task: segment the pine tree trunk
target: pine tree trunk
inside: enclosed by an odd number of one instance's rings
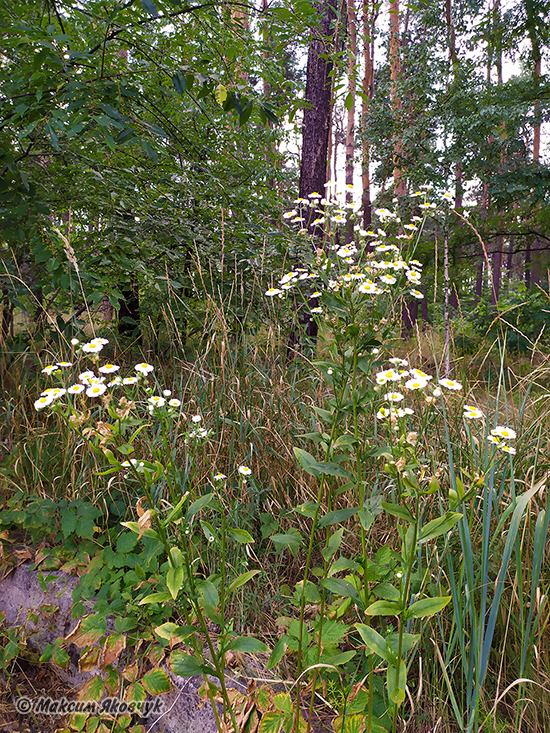
[[[372,219],[372,212],[370,184],[370,152],[368,138],[366,131],[368,121],[370,105],[374,92],[374,42],[375,24],[378,12],[375,0],[363,0],[363,51],[364,73],[362,87],[363,94],[362,101],[362,127],[363,131],[362,152],[362,193],[363,225],[366,230],[370,227]]]
[[[313,192],[317,192],[324,196],[324,186],[327,174],[327,153],[330,122],[331,84],[330,76],[333,64],[329,57],[332,49],[333,21],[335,17],[335,9],[331,0],[326,0],[316,4],[319,20],[318,26],[313,30],[313,35],[308,54],[305,100],[308,104],[304,112],[302,134],[302,151],[299,188],[299,197],[306,197]]]
[[[345,173],[346,185],[353,187],[354,177],[355,133],[356,91],[357,71],[356,67],[357,59],[357,38],[356,17],[355,0],[347,0],[348,40],[348,92],[346,138],[346,158]],[[353,225],[350,220],[346,229],[346,242],[350,243],[353,238]],[[353,193],[348,188],[346,195],[347,202],[353,202]]]

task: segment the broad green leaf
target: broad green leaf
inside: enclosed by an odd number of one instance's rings
[[[283,725],[287,719],[287,714],[283,712],[270,711],[263,714],[259,724],[258,733],[280,733]]]
[[[319,462],[316,467],[319,473],[329,475],[351,479],[353,478],[353,475],[348,471],[344,469],[336,463],[332,462]]]
[[[156,696],[170,691],[171,687],[170,680],[167,674],[164,670],[156,668],[146,673],[140,680],[147,692],[152,695]]]
[[[209,505],[213,496],[212,492],[201,497],[192,503],[188,509],[186,515],[186,522],[188,523],[192,517],[204,508]]]
[[[233,650],[248,653],[265,653],[270,651],[266,644],[255,638],[250,636],[243,636],[232,640],[225,646],[225,650]]]
[[[202,595],[203,603],[213,609],[217,607],[219,603],[219,597],[218,592],[216,588],[212,582],[208,580],[204,580],[199,584],[198,589],[199,594]]]
[[[368,649],[376,654],[390,664],[392,660],[392,656],[388,649],[386,641],[377,631],[370,626],[358,623],[355,626]]]
[[[360,510],[356,513],[359,519],[362,527],[364,531],[368,531],[371,527],[374,521],[375,517],[370,511],[366,510]]]
[[[340,528],[330,536],[327,545],[322,550],[323,559],[327,562],[333,557],[338,550],[341,544],[344,532],[344,528]]]
[[[296,506],[293,510],[309,518],[313,518],[318,510],[319,506],[316,502],[310,501],[303,504]]]
[[[182,677],[188,677],[200,675],[204,672],[211,674],[216,672],[212,668],[199,662],[196,658],[179,650],[172,651],[171,660],[171,668],[174,673],[175,674]]]
[[[342,652],[330,658],[327,663],[332,665],[337,666],[345,664],[355,657],[356,652],[352,650],[346,652]]]
[[[389,664],[387,672],[387,685],[389,697],[395,705],[400,705],[405,699],[405,693],[407,673],[406,667],[403,660],[398,660],[397,665]]]
[[[258,568],[254,570],[248,571],[242,574],[232,581],[227,588],[227,593],[230,593],[245,584],[253,577],[261,572]]]
[[[166,579],[166,583],[171,595],[174,600],[176,599],[183,584],[184,574],[184,570],[182,566],[177,567],[170,567],[167,572]]]
[[[302,543],[302,539],[297,536],[293,534],[281,534],[277,533],[270,537],[274,544],[278,546],[284,546],[297,550]]]
[[[336,510],[329,512],[318,521],[317,526],[322,527],[343,522],[356,514],[360,510],[357,508],[346,508],[344,509]]]
[[[411,523],[416,522],[413,516],[407,507],[403,505],[385,502],[382,501],[381,504],[382,508],[388,513]]]
[[[445,596],[443,597],[438,597],[422,599],[412,604],[406,611],[406,618],[422,618],[430,616],[442,610],[451,600],[451,596]]]
[[[428,522],[422,529],[418,541],[420,543],[428,541],[449,531],[461,519],[463,514],[449,511],[443,516]]]
[[[171,593],[165,592],[158,592],[150,595],[140,600],[138,605],[142,605],[150,603],[163,603],[169,601],[173,599]]]
[[[311,454],[303,449],[294,446],[293,450],[296,458],[298,462],[305,471],[309,474],[315,477],[319,477],[319,472],[317,469],[318,462],[316,460]]]
[[[285,635],[280,637],[275,646],[267,663],[267,669],[271,669],[277,665],[281,660],[285,653],[288,640],[289,642],[289,637]]]
[[[255,541],[248,531],[243,529],[235,528],[228,528],[228,532],[234,540],[240,543],[245,544],[254,543]]]
[[[399,590],[389,583],[387,582],[382,582],[375,586],[372,590],[375,595],[382,599],[392,601],[399,601],[401,596]]]
[[[399,604],[383,600],[373,602],[365,611],[365,613],[372,616],[401,615],[402,610]]]
[[[332,593],[345,597],[348,597],[355,601],[358,606],[362,608],[364,605],[355,587],[348,581],[342,579],[332,578],[325,578],[320,581],[321,585]]]

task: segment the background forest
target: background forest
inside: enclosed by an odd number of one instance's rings
[[[75,617],[83,616],[85,599],[98,597],[94,614],[80,619],[82,658],[91,664],[100,644],[118,651],[85,691],[96,700],[116,681],[125,700],[168,691],[164,662],[179,675],[214,675],[204,695],[221,701],[219,731],[370,731],[546,731],[550,724],[548,638],[548,372],[550,227],[549,84],[550,3],[542,0],[391,1],[203,2],[196,0],[0,0],[0,258],[1,308],[0,539],[5,574],[19,561],[23,544],[37,568],[78,574]],[[249,692],[255,712],[243,721],[244,699],[232,690],[224,668],[230,656],[274,683]],[[0,628],[1,654],[8,680],[16,680],[25,631]],[[74,716],[63,730],[144,730],[140,721]],[[40,659],[67,666],[67,640],[60,639]],[[106,632],[106,616],[116,616],[115,633]],[[123,674],[137,660],[138,677]]]

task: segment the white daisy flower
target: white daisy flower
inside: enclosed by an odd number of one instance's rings
[[[87,353],[99,353],[103,348],[103,344],[98,340],[94,340],[87,343],[82,346],[82,350]]]
[[[271,297],[282,294],[284,292],[280,289],[278,288],[270,287],[265,293],[266,296]]]
[[[71,362],[57,362],[57,366],[59,367],[66,368],[73,366],[73,363]]]
[[[47,366],[41,370],[44,374],[50,375],[54,372],[58,370],[58,366],[57,364],[55,365],[51,365]]]
[[[137,377],[131,376],[132,377],[127,377],[122,379],[122,384],[127,386],[129,385],[133,385],[137,384],[139,380],[138,379]]]
[[[202,420],[202,419],[201,415],[197,414],[191,417],[192,422],[196,424],[200,423]]]
[[[448,379],[439,380],[439,385],[444,387],[447,389],[455,391],[459,391],[462,389],[462,385],[458,382]]]
[[[92,385],[87,388],[86,393],[87,397],[97,397],[103,395],[107,389],[106,385],[101,383],[97,383]]]
[[[34,402],[34,406],[37,411],[38,411],[48,406],[53,402],[53,398],[48,395],[49,396],[42,396]]]
[[[226,475],[222,473],[218,473],[213,476],[213,479],[217,481],[221,481],[227,479],[227,477]]]
[[[251,470],[248,466],[244,465],[240,465],[238,468],[238,472],[241,476],[246,477],[252,474]]]
[[[67,392],[74,395],[82,393],[85,389],[85,385],[81,384],[74,384],[68,388]]]
[[[516,438],[516,432],[512,429],[508,427],[502,426],[497,426],[495,429],[491,430],[491,435],[509,440],[512,440]]]
[[[398,392],[389,392],[384,395],[384,399],[385,399],[391,402],[399,402],[404,399],[404,395]]]
[[[154,407],[159,408],[163,407],[166,403],[166,401],[164,397],[154,395],[148,398],[148,402]]]
[[[464,404],[464,418],[469,420],[470,419],[479,419],[483,418],[483,413],[479,409],[474,406]]]
[[[416,289],[413,289],[409,291],[410,295],[418,299],[423,299],[424,297],[423,293]]]
[[[423,389],[427,386],[428,382],[425,380],[414,378],[408,380],[405,384],[405,388],[410,390],[414,390]]]
[[[176,408],[181,406],[181,401],[175,398],[169,400],[168,405],[171,407]]]
[[[96,376],[93,371],[86,371],[80,374],[79,375],[79,380],[85,384],[87,384],[91,379],[95,379],[97,377]]]
[[[506,445],[501,445],[500,448],[502,451],[511,455],[516,455],[516,450],[514,447]]]
[[[112,364],[109,363],[99,367],[99,372],[106,374],[114,373],[120,369],[120,366]]]
[[[143,374],[146,375],[153,371],[155,367],[147,363],[144,362],[139,364],[135,365],[134,369],[138,372]]]
[[[75,346],[79,344],[80,343],[78,339],[76,338],[72,338],[70,342],[71,344],[71,345]]]

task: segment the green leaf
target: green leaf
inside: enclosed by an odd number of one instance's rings
[[[401,607],[396,603],[389,601],[382,600],[380,601],[376,601],[370,605],[368,607],[364,612],[368,615],[375,616],[400,615],[402,611]]]
[[[251,578],[255,576],[261,572],[261,570],[257,569],[255,570],[247,571],[239,576],[231,582],[227,589],[227,593],[230,593],[248,582]]]
[[[323,559],[327,562],[331,559],[338,550],[341,544],[344,532],[344,528],[340,528],[330,536],[327,545],[322,550]]]
[[[358,508],[344,508],[346,509],[335,510],[328,513],[318,521],[317,526],[321,528],[322,527],[346,521],[351,517],[355,515],[359,510]]]
[[[352,598],[361,609],[364,605],[361,599],[356,588],[348,581],[342,579],[332,578],[325,578],[320,580],[321,585],[332,593],[345,597]]]
[[[381,582],[373,588],[373,593],[380,598],[391,601],[399,601],[401,596],[399,590],[389,583],[387,582]]]
[[[130,532],[124,532],[117,538],[117,554],[125,555],[130,553],[135,547],[137,543],[137,538],[134,533]]]
[[[325,474],[340,477],[351,479],[354,478],[352,474],[337,464],[333,462],[318,462],[316,468],[320,474]]]
[[[399,504],[390,503],[382,501],[381,504],[382,508],[388,513],[411,523],[414,523],[415,521],[414,517],[406,506]]]
[[[349,111],[352,109],[354,102],[354,96],[352,92],[349,92],[346,96],[344,103],[346,110]]]
[[[293,510],[309,518],[313,518],[318,510],[319,506],[315,501],[310,501],[303,504],[296,506]]]
[[[165,671],[157,668],[146,673],[140,680],[148,693],[154,696],[169,692],[171,688],[170,679]]]
[[[184,574],[184,570],[182,566],[177,567],[170,567],[167,572],[166,579],[166,583],[171,595],[174,600],[176,599],[183,584]]]
[[[199,584],[198,589],[200,595],[201,595],[204,605],[209,607],[213,609],[217,607],[219,603],[219,596],[215,586],[212,582],[208,580],[204,580]]]
[[[186,516],[186,523],[189,523],[190,519],[202,509],[210,504],[210,503],[214,494],[210,493],[201,497],[191,504],[187,511]]]
[[[387,672],[387,686],[389,697],[395,705],[400,705],[405,699],[405,693],[407,673],[406,667],[403,660],[399,659],[396,666],[389,664]]]
[[[342,652],[330,658],[327,662],[332,665],[336,666],[345,664],[355,657],[356,652],[352,650],[346,652]]]
[[[163,603],[172,600],[173,598],[172,594],[167,592],[158,592],[150,595],[140,600],[138,605],[143,605],[151,603]]]
[[[311,454],[304,450],[297,447],[293,448],[296,459],[301,466],[308,474],[318,477],[319,473],[317,469],[318,462],[316,460]]]
[[[406,611],[406,618],[424,618],[435,614],[443,609],[451,600],[451,596],[445,596],[443,597],[438,597],[422,599],[412,604]]]
[[[233,539],[239,543],[245,544],[254,543],[255,541],[251,535],[246,530],[235,528],[228,528],[228,532]]]
[[[370,626],[358,623],[355,626],[368,649],[376,654],[390,664],[393,658],[388,649],[386,641],[379,633]]]
[[[267,663],[267,669],[271,669],[277,665],[283,657],[285,653],[287,644],[289,637],[283,634],[277,642],[275,646]]]
[[[373,523],[375,518],[374,514],[367,510],[363,510],[359,509],[357,513],[359,519],[362,527],[365,532],[369,530]]]
[[[157,18],[159,14],[158,10],[152,0],[140,0],[143,9],[150,15],[154,18]]]
[[[189,677],[201,675],[204,672],[211,673],[216,671],[206,665],[202,664],[194,657],[179,650],[176,650],[172,652],[170,663],[173,673],[182,677]]]
[[[151,145],[147,140],[141,139],[141,144],[143,149],[153,163],[158,164],[158,157],[156,152]]]
[[[227,650],[233,650],[248,653],[265,653],[270,651],[266,644],[255,638],[250,636],[243,636],[231,640],[224,648]]]
[[[281,547],[288,547],[292,550],[298,550],[303,541],[301,538],[293,534],[281,534],[277,533],[270,537],[274,544]]]
[[[426,542],[449,531],[461,519],[463,514],[449,511],[442,517],[440,517],[429,522],[422,528],[418,539],[418,543]]]

